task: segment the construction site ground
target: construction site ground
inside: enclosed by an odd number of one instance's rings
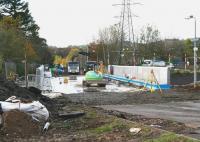
[[[38,127],[39,131],[32,132],[32,136],[22,132],[32,128],[22,127],[25,129],[18,133],[6,133],[5,128],[1,126],[0,137],[0,141],[53,141],[51,142],[57,141],[61,142],[70,141],[90,142],[97,141],[128,141],[133,142],[154,141],[163,142],[168,141],[177,142],[182,141],[184,142],[195,141],[194,139],[186,137],[185,136],[193,137],[198,139],[198,125],[194,127],[183,121],[176,120],[172,120],[170,116],[166,117],[163,116],[174,111],[173,107],[180,108],[175,111],[182,113],[186,104],[192,104],[192,110],[196,113],[194,121],[198,121],[198,110],[195,110],[194,106],[199,107],[190,102],[198,102],[200,99],[200,88],[193,89],[192,86],[180,86],[169,91],[165,91],[161,94],[159,91],[151,93],[146,91],[142,91],[139,89],[130,89],[128,92],[126,89],[131,87],[121,85],[121,88],[126,88],[125,91],[115,91],[103,89],[97,92],[80,92],[65,94],[61,97],[50,99],[44,96],[42,96],[38,90],[30,89],[29,90],[21,88],[10,82],[1,81],[0,86],[0,100],[4,100],[13,95],[14,95],[24,100],[38,100],[47,107],[50,112],[50,129],[46,132],[42,132],[43,125],[41,123]],[[85,115],[77,117],[60,116],[59,114],[77,112],[85,112]],[[153,117],[150,117],[141,112],[150,110],[151,109]],[[142,128],[138,133],[130,132],[130,128]],[[61,82],[63,78],[56,78],[58,84],[65,85]],[[8,126],[14,129],[21,127],[21,126],[13,124],[13,126]],[[129,111],[127,111],[124,105],[128,105],[131,107]],[[76,81],[72,81],[76,87],[77,86]],[[116,109],[111,107],[118,107],[121,109]],[[182,108],[178,107],[181,104]],[[155,114],[159,117],[154,117]],[[181,102],[186,102],[188,103],[179,103]],[[23,125],[23,123],[16,123]],[[158,107],[158,111],[154,111],[157,109]],[[191,118],[186,116],[184,117]]]

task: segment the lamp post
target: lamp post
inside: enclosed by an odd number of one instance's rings
[[[194,45],[193,49],[194,53],[194,88],[196,88],[197,78],[197,50],[198,52],[197,44],[196,29],[196,17],[195,17],[193,15],[189,16],[188,18],[185,18],[189,20],[190,19],[194,19],[195,24],[194,22],[195,26],[195,32],[194,30],[195,34],[194,37],[195,35],[194,40]]]

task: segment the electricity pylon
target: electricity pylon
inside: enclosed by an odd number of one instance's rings
[[[131,0],[122,0],[122,3],[120,4],[115,4],[112,6],[121,6],[122,8],[120,16],[118,16],[120,19],[119,28],[120,32],[120,43],[119,58],[118,63],[119,65],[122,64],[122,58],[129,52],[131,52],[133,56],[133,63],[135,66],[136,61],[136,57],[135,59],[136,54],[136,50],[134,38],[133,18],[134,17],[139,17],[135,15],[132,12],[131,6],[134,5],[140,4],[141,5],[140,3],[132,3]]]

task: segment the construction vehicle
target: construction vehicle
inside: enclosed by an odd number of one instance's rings
[[[91,70],[87,72],[85,76],[85,80],[83,82],[83,86],[90,87],[105,87],[107,83],[107,79],[106,81],[103,77],[104,70],[104,66],[102,61],[100,61],[100,65],[98,66],[97,67],[97,63],[93,61],[94,62],[86,62],[89,63],[88,66],[88,68],[89,66]]]
[[[95,71],[88,71],[85,76],[85,80],[83,80],[83,86],[90,87],[105,87],[107,83],[107,81],[103,79],[103,77],[102,73]]]
[[[85,65],[84,73],[88,72],[89,71],[93,71],[97,70],[97,62],[95,61],[87,61]]]
[[[75,62],[72,61],[68,62],[68,68],[67,66],[68,72],[68,74],[80,74],[80,63],[79,62]]]

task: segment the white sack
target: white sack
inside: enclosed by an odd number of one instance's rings
[[[26,113],[29,115],[31,115],[34,119],[44,121],[42,120],[46,121],[49,117],[49,113],[46,107],[43,105],[38,101],[34,101],[31,103],[26,103],[28,104],[18,102],[18,103],[2,102],[1,100],[0,102],[2,109],[3,112],[9,112],[7,111],[15,110],[16,109]]]

